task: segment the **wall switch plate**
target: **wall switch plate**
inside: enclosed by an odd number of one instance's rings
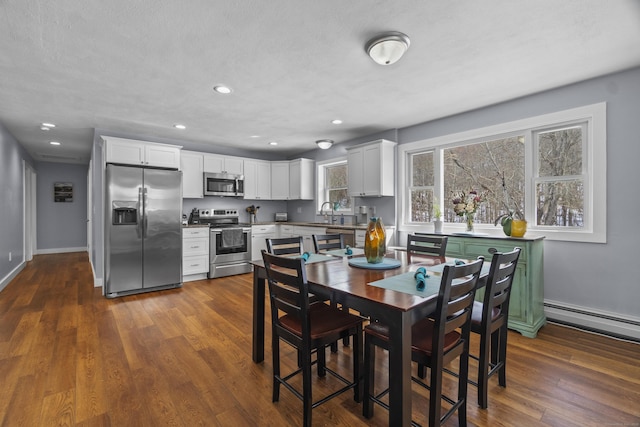
[[[9,252],[9,261],[12,261],[12,252]]]
[[[302,208],[300,207],[297,208],[297,212],[298,214],[302,213]]]

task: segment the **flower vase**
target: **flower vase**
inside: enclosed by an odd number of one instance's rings
[[[466,215],[465,213],[466,227],[466,232],[469,233],[474,233],[474,220],[475,214],[473,213],[467,213]]]
[[[364,253],[368,263],[376,264],[382,262],[386,251],[386,234],[381,219],[379,218],[372,217],[369,223],[365,234]]]
[[[443,233],[442,232],[443,225],[443,221],[439,219],[435,219],[437,220],[434,220],[434,233],[439,234]]]

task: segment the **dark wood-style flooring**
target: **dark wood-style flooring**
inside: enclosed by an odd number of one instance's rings
[[[255,365],[251,359],[251,319],[252,287],[251,274],[187,283],[180,289],[106,300],[92,283],[92,274],[86,253],[38,255],[0,294],[0,422],[5,426],[300,426],[302,403],[283,387],[279,403],[271,402],[271,352],[268,345],[264,363]],[[489,408],[483,411],[477,407],[474,387],[469,388],[468,421],[469,426],[640,426],[640,345],[599,336],[556,325],[546,325],[534,340],[510,331],[506,388],[499,387],[495,377],[490,380]],[[387,412],[378,407],[372,420],[363,419],[360,405],[354,402],[349,392],[313,410],[314,426],[386,426]],[[341,346],[338,354],[328,354],[328,363],[348,375],[351,351]],[[417,421],[424,423],[428,399],[415,388],[413,413]],[[314,376],[314,391],[323,392],[336,385],[330,375],[321,380]],[[295,367],[295,354],[283,345],[284,368]],[[388,381],[383,353],[378,356],[380,384]],[[455,416],[446,425],[458,425]],[[271,333],[267,327],[267,344]]]

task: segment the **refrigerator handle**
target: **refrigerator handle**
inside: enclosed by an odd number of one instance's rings
[[[143,199],[143,203],[144,209],[142,222],[143,228],[143,238],[147,238],[147,228],[148,224],[147,213],[147,203],[148,189],[149,188],[145,187],[142,189]]]
[[[142,205],[142,188],[138,186],[138,199],[136,207],[136,233],[138,238],[142,238],[142,219],[141,210],[143,206]]]

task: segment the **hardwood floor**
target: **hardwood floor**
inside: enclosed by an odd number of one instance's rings
[[[161,426],[300,426],[302,403],[283,387],[278,404],[271,402],[271,353],[268,345],[265,363],[255,365],[251,359],[251,317],[252,289],[251,274],[187,283],[182,288],[115,299],[104,299],[99,288],[93,288],[91,270],[86,253],[38,255],[0,294],[0,418],[3,426]],[[478,409],[474,386],[469,389],[468,420],[469,426],[640,426],[640,344],[620,341],[556,325],[543,326],[537,339],[527,339],[510,330],[507,371],[507,388],[498,387],[496,377],[490,380],[488,410]],[[314,426],[386,426],[387,412],[378,407],[372,420],[363,419],[360,405],[354,402],[349,392],[313,410]],[[346,374],[350,364],[350,349],[341,347],[339,354],[328,354],[328,363]],[[428,403],[424,393],[415,388],[413,414],[423,424]],[[322,379],[315,377],[315,397],[336,385],[330,375]],[[282,344],[283,370],[295,367],[295,354]],[[377,357],[380,383],[387,382],[383,353]],[[455,416],[446,425],[458,425]],[[267,344],[272,341],[267,327]]]

